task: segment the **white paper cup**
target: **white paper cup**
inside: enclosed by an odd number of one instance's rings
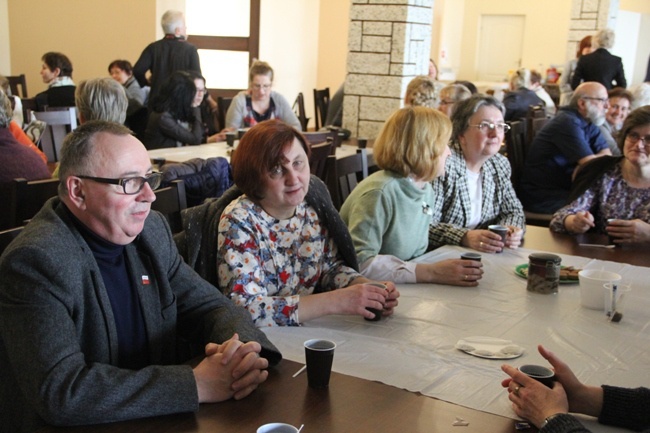
[[[602,310],[604,303],[604,284],[609,283],[619,283],[622,278],[619,274],[612,272],[601,270],[583,270],[578,273],[580,289],[581,305],[586,308],[597,310]]]
[[[257,433],[298,433],[298,428],[288,424],[282,423],[271,423],[260,426],[257,430]]]

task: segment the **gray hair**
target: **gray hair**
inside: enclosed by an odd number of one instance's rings
[[[0,91],[0,128],[8,128],[13,116],[13,111],[11,107],[11,103],[8,97],[1,88]]]
[[[97,78],[83,81],[76,87],[75,94],[75,103],[76,107],[84,121],[97,120],[102,120],[119,123],[125,123],[128,100],[123,86],[112,78],[106,77],[104,78]]]
[[[163,15],[161,19],[161,24],[164,34],[175,34],[176,27],[183,27],[185,20],[183,12],[178,11],[174,10],[167,10]]]
[[[448,84],[440,90],[440,98],[443,99],[442,96],[444,94],[450,95],[449,96],[452,101],[457,102],[464,100],[469,99],[472,95],[471,91],[465,86],[461,84]]]
[[[606,28],[598,31],[592,38],[592,49],[602,48],[606,49],[610,49],[614,46],[615,40],[615,34],[613,30],[608,28]]]
[[[499,100],[490,95],[476,94],[468,99],[458,102],[451,117],[453,130],[451,140],[457,143],[460,136],[465,133],[469,126],[470,118],[482,107],[487,106],[491,106],[499,109],[503,116],[505,116],[505,107]]]
[[[650,105],[650,83],[641,83],[633,88],[631,91],[633,98],[631,106],[631,109],[635,109],[643,106]]]
[[[511,76],[510,81],[511,86],[514,90],[522,88],[531,88],[531,71],[525,68],[520,68]]]
[[[59,196],[62,198],[68,194],[66,182],[69,176],[82,175],[92,175],[95,167],[100,164],[110,163],[107,161],[98,161],[96,157],[95,147],[96,143],[95,137],[101,133],[105,133],[120,136],[130,135],[131,131],[126,127],[118,123],[99,120],[92,120],[83,124],[66,136],[63,142],[59,167],[59,177],[61,181],[58,190]]]

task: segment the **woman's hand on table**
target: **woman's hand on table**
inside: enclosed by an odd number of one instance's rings
[[[235,128],[224,128],[223,130],[211,136],[207,137],[207,142],[210,143],[221,142],[226,141],[226,133],[235,131]]]
[[[447,259],[436,263],[418,264],[416,267],[416,278],[417,282],[428,283],[433,283],[463,286],[478,286],[478,280],[482,279],[483,271],[481,262],[473,260],[451,259]]]
[[[517,415],[531,422],[539,428],[547,417],[559,413],[568,413],[569,407],[567,396],[562,385],[556,381],[552,389],[521,372],[517,369],[509,365],[503,365],[502,370],[511,377],[502,381],[502,386],[508,390],[508,397],[512,404],[513,409]]]
[[[606,229],[607,233],[612,237],[615,244],[632,243],[645,243],[650,242],[650,224],[647,223],[639,219],[629,220],[623,220],[615,219],[608,222]]]
[[[506,247],[513,249],[517,249],[521,245],[523,234],[523,229],[515,226],[508,226],[509,231],[506,237]]]
[[[501,239],[500,235],[491,231],[482,229],[468,230],[461,240],[461,245],[467,247],[486,253],[496,253],[501,251],[505,246]]]
[[[360,315],[371,320],[375,315],[365,308],[371,308],[379,310],[384,310],[388,307],[389,313],[387,314],[392,314],[392,310],[397,304],[397,297],[399,297],[399,293],[392,282],[379,282],[386,285],[386,289],[372,285],[370,280],[355,284],[326,293],[331,299],[332,304],[330,309],[329,314],[345,314]],[[306,297],[300,302],[304,302],[308,297]]]
[[[584,233],[595,226],[594,219],[593,215],[588,211],[583,211],[567,216],[564,221],[564,225],[566,229],[569,233],[576,234]]]

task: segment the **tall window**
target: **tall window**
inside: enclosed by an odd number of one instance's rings
[[[208,89],[213,96],[233,97],[239,90],[248,88],[248,70],[253,58],[259,58],[260,0],[186,0],[186,22],[188,30],[188,41],[197,46],[200,58],[202,71],[206,79]]]

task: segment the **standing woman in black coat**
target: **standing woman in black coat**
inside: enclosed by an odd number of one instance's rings
[[[614,46],[615,36],[613,30],[607,28],[599,31],[592,37],[592,53],[580,57],[571,82],[572,89],[576,89],[581,82],[595,81],[604,85],[608,91],[614,87],[619,87],[626,88],[627,84],[623,68],[622,58],[613,55],[607,51]]]

